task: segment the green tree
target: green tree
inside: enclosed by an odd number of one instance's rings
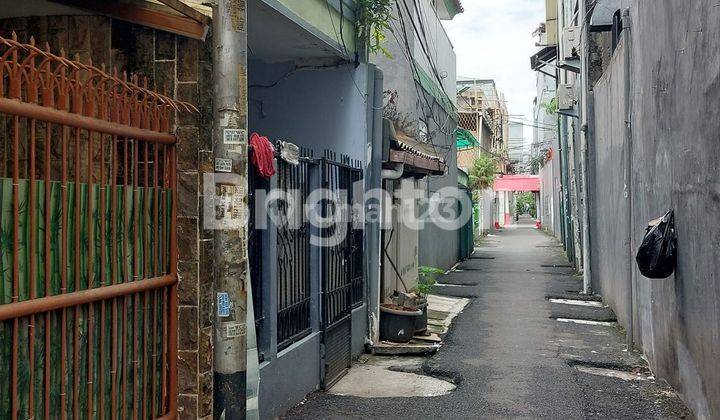
[[[516,203],[515,210],[517,215],[528,213],[533,217],[536,217],[536,206],[535,197],[532,192],[524,192],[516,195]]]
[[[475,160],[469,171],[469,187],[473,193],[473,198],[477,200],[477,195],[483,190],[492,186],[496,178],[497,164],[497,159],[488,154],[483,154]]]

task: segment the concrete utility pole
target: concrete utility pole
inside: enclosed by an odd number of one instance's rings
[[[246,404],[246,291],[245,284],[248,273],[247,240],[247,181],[248,159],[247,132],[247,13],[245,0],[216,0],[213,9],[213,48],[214,118],[213,125],[214,187],[213,220],[205,220],[206,228],[208,223],[214,223],[214,289],[216,299],[214,341],[214,418],[237,419],[245,418]]]

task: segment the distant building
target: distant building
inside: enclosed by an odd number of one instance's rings
[[[504,172],[506,163],[506,149],[508,134],[508,113],[503,93],[498,90],[494,80],[466,78],[462,76],[457,83],[457,99],[459,119],[458,146],[458,166],[466,170],[472,166],[472,162],[483,153],[491,154],[498,159],[500,172]]]
[[[525,135],[525,124],[518,121],[510,121],[509,126],[509,137],[507,143],[508,156],[512,169],[512,173],[529,173],[530,171],[529,165],[530,155],[530,145]]]

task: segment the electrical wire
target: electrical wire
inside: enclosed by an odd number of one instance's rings
[[[346,57],[350,55],[346,44],[344,39],[344,35],[342,31],[342,27],[344,18],[343,13],[343,0],[340,0],[340,33],[336,28],[329,2],[325,2],[328,13],[329,19],[333,28],[333,32],[335,33],[336,39],[340,41],[343,49],[343,53],[344,53]],[[354,77],[349,68],[345,68],[356,89],[360,95],[363,99],[364,103],[367,104],[368,97],[368,93],[363,93],[361,88],[358,85]],[[356,54],[356,68],[357,66],[357,52]]]
[[[418,25],[420,28],[420,32],[418,29],[407,4],[406,0],[401,0],[409,16],[415,33],[418,37],[422,50],[430,65],[434,75],[439,84],[442,88],[443,82],[436,65],[431,56],[428,45],[429,43],[422,20],[422,14],[418,5],[417,0],[413,0],[413,5],[419,21]],[[425,43],[422,43],[424,39]]]
[[[412,54],[408,39],[407,38],[407,29],[402,12],[398,5],[398,21],[400,22],[402,35],[404,42],[405,50],[403,50],[413,73],[413,75],[418,74]],[[455,134],[453,133],[447,133],[442,130],[443,126],[435,117],[433,108],[428,99],[420,90],[415,80],[413,80],[413,84],[419,102],[422,98],[428,108],[429,116],[435,123],[440,131],[448,136]],[[429,134],[429,138],[428,139],[435,152],[436,155],[438,155],[436,146],[433,141],[433,136]],[[395,31],[391,31],[397,42],[401,50],[403,46],[396,34]],[[422,113],[423,117],[422,121],[427,125],[424,119],[427,116],[421,104],[418,110]],[[445,156],[445,160],[447,160],[448,152]]]
[[[404,43],[406,53],[405,55],[410,65],[414,75],[419,74],[415,61],[413,58],[408,37],[408,31],[402,11],[398,4],[397,8],[398,14],[398,20],[401,26],[401,32],[404,42],[401,43],[394,31],[391,31],[401,49]],[[437,126],[439,131],[447,136],[453,136],[455,132],[447,132],[445,127],[446,127],[450,119],[447,114],[445,123],[442,123],[436,118],[433,105],[430,102],[425,94],[421,93],[417,83],[413,83],[419,100],[422,99],[425,103],[428,109],[429,117],[434,121]],[[433,147],[437,147],[432,140],[432,135],[429,139]],[[419,109],[424,116],[425,112],[423,109]],[[449,153],[444,157],[447,160]]]

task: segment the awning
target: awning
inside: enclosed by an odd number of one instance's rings
[[[531,69],[536,71],[551,62],[555,60],[557,56],[557,46],[549,46],[544,48],[530,58],[531,64]]]
[[[505,175],[496,179],[493,186],[493,191],[529,192],[540,192],[540,178],[536,175]]]
[[[411,137],[400,131],[396,131],[391,121],[384,119],[384,136],[389,136],[389,149],[387,158],[387,162],[392,163],[401,163],[405,165],[405,172],[409,174],[413,173],[423,175],[431,174],[434,175],[443,175],[447,167],[444,160],[438,154],[438,152],[432,144],[419,141]]]
[[[69,6],[75,7],[121,20],[165,31],[195,39],[204,40],[211,24],[211,8],[202,5],[200,0],[134,0],[122,1],[72,0],[63,0],[62,3]]]
[[[456,132],[456,145],[458,150],[463,150],[472,148],[480,146],[480,143],[471,132],[465,129],[458,128]]]

